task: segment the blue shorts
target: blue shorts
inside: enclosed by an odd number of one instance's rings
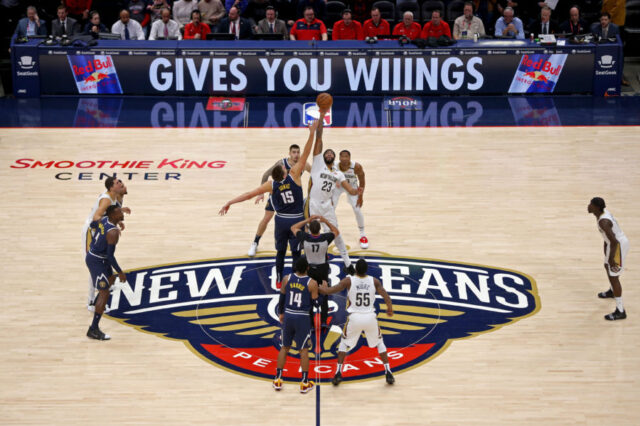
[[[293,234],[291,231],[291,227],[300,221],[305,220],[303,216],[296,218],[286,218],[279,216],[276,213],[274,230],[275,246],[277,251],[286,250],[288,243],[292,252],[296,251],[300,251],[298,239]]]
[[[89,253],[87,253],[85,261],[90,273],[93,286],[98,290],[108,290],[110,286],[109,283],[109,279],[113,274],[113,270],[107,260],[95,256]]]
[[[292,314],[285,312],[284,320],[282,328],[282,345],[285,347],[291,347],[293,341],[295,341],[297,350],[300,350],[311,343],[311,326],[308,312],[302,312],[299,314]]]
[[[268,198],[265,207],[265,211],[269,211],[274,212],[274,210],[270,200],[270,198]]]

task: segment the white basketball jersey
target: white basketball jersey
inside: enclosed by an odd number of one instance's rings
[[[93,221],[94,213],[98,210],[99,206],[101,200],[105,198],[109,199],[111,201],[111,205],[115,205],[118,204],[117,198],[115,199],[111,199],[107,191],[106,191],[100,195],[96,201],[94,205],[90,214],[87,219],[87,222],[90,223]]]
[[[339,164],[338,166],[338,170],[342,172],[344,174],[345,178],[352,187],[357,188],[358,186],[358,179],[356,174],[355,173],[355,167],[356,163],[355,161],[351,161],[349,168],[345,171],[341,170]]]
[[[605,208],[604,212],[598,219],[598,229],[602,236],[605,241],[609,244],[610,242],[607,237],[605,233],[600,226],[600,221],[603,219],[609,219],[612,223],[612,231],[614,235],[619,242],[627,239],[626,235],[623,232],[619,226],[616,220],[610,212]]]
[[[356,275],[350,276],[351,284],[348,293],[348,300],[349,304],[347,310],[350,313],[366,313],[375,312],[374,301],[375,303],[376,290],[373,277],[369,276],[362,278]]]
[[[311,171],[312,187],[308,196],[312,199],[322,203],[324,202],[331,201],[334,191],[341,186],[342,183],[345,179],[345,175],[340,171],[335,168],[333,170],[327,167],[322,153],[314,157]]]

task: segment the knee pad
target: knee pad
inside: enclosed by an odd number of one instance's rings
[[[351,349],[347,347],[346,343],[343,343],[345,342],[341,340],[340,345],[339,343],[338,351],[341,352],[347,352],[347,354],[350,350]]]

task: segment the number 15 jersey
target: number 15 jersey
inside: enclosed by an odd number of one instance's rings
[[[281,182],[272,181],[272,187],[271,202],[277,215],[282,217],[297,218],[302,217],[304,212],[304,200],[302,187],[297,184],[288,173],[285,179]]]
[[[351,284],[348,293],[348,302],[349,302],[347,310],[350,313],[366,313],[375,312],[374,301],[375,303],[376,290],[373,277],[372,276],[360,277],[356,275],[350,276]]]
[[[327,203],[331,204],[332,196],[337,188],[341,187],[342,182],[346,179],[344,174],[340,171],[336,169],[330,169],[326,164],[322,153],[314,156],[311,172],[312,186],[309,195],[310,199],[316,203],[323,204]]]

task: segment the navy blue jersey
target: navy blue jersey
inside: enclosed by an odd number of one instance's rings
[[[94,234],[90,244],[90,252],[94,255],[99,257],[106,258],[108,255],[107,251],[108,245],[106,236],[108,232],[118,227],[110,223],[107,216],[103,216],[98,222],[97,226],[94,230]]]
[[[304,212],[304,200],[302,187],[295,182],[292,177],[288,174],[282,182],[272,181],[272,187],[271,202],[276,213],[278,215],[282,217],[302,217]]]
[[[282,161],[282,163],[287,171],[290,171],[292,167],[289,163],[288,160],[288,158],[283,158]]]
[[[286,290],[285,309],[285,313],[296,314],[305,313],[303,314],[308,314],[311,308],[311,295],[308,286],[310,278],[309,276],[300,277],[293,272],[289,277]]]

